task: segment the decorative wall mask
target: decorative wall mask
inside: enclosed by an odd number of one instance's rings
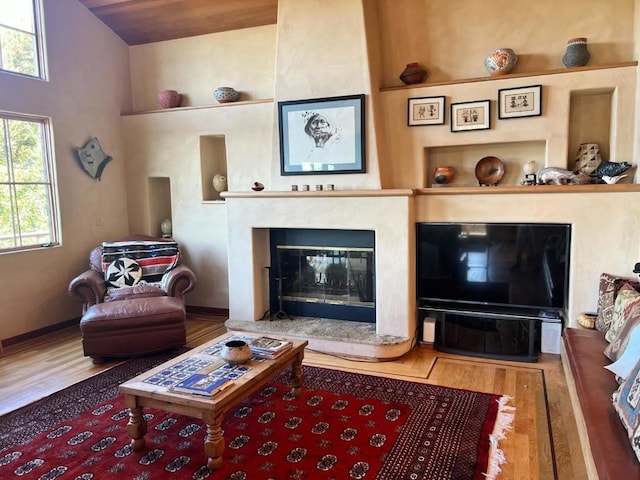
[[[100,180],[103,171],[107,163],[112,160],[112,157],[106,154],[102,149],[97,138],[93,137],[84,147],[77,147],[77,152],[80,163],[86,172],[94,179]]]

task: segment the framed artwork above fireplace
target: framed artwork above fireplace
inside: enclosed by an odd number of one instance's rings
[[[346,173],[362,173],[366,172],[365,159],[365,130],[364,95],[358,95],[278,102],[281,175],[327,174]]]

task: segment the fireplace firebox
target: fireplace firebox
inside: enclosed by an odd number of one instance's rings
[[[270,301],[270,311],[271,315],[313,317],[375,323],[375,261],[374,232],[321,229],[271,229],[271,263],[269,279]]]

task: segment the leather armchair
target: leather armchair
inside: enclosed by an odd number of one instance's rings
[[[192,290],[196,284],[196,278],[193,272],[184,264],[180,264],[168,272],[164,274],[159,287],[150,285],[139,285],[118,289],[108,293],[102,266],[102,250],[100,246],[92,249],[89,256],[89,269],[76,276],[69,284],[68,291],[71,296],[83,303],[83,315],[90,306],[102,303],[137,298],[146,298],[162,296],[174,297],[184,301],[184,295]],[[161,242],[166,239],[143,235],[130,235],[118,241],[133,241],[140,240]]]

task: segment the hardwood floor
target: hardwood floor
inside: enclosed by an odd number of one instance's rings
[[[479,391],[510,395],[516,410],[515,421],[505,440],[500,443],[508,461],[503,467],[499,480],[581,480],[587,477],[560,356],[541,354],[539,363],[508,362],[447,354],[428,348],[416,348],[398,360],[391,362],[375,362],[357,361],[306,350],[304,364]],[[0,361],[0,415],[13,410],[114,366],[121,362],[93,365],[90,359],[83,356],[79,328],[74,326],[19,344],[6,347]],[[225,332],[224,318],[189,314],[187,333],[187,346],[195,347]]]

